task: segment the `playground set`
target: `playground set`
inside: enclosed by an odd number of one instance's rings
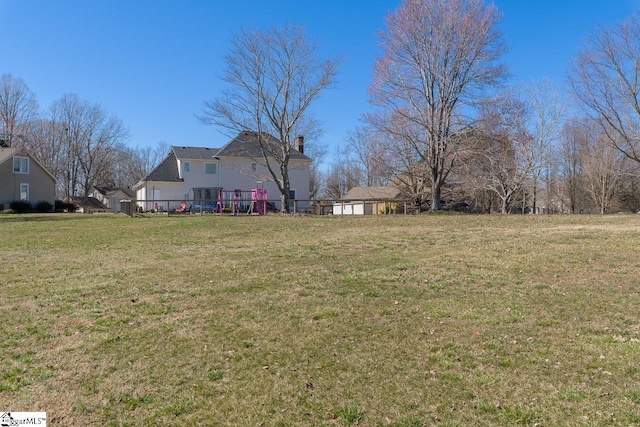
[[[214,213],[219,214],[223,214],[227,213],[233,215],[238,215],[244,212],[251,215],[266,215],[267,211],[267,190],[260,185],[250,191],[238,190],[219,190],[217,203]]]
[[[212,200],[201,200],[195,199],[191,205],[187,208],[187,204],[183,201],[174,212],[178,214],[195,213],[203,213],[239,215],[245,213],[251,215],[261,216],[267,214],[268,206],[268,198],[267,191],[263,186],[263,182],[257,182],[256,188],[247,191],[238,189],[230,190],[218,189],[216,203]]]

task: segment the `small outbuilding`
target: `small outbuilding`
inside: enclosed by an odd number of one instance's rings
[[[384,186],[380,187],[355,187],[350,190],[338,201],[333,204],[333,215],[366,215],[381,214],[398,213],[398,202],[400,202],[401,192],[397,187],[391,186]]]
[[[135,200],[136,193],[132,190],[128,188],[116,187],[105,187],[93,186],[88,195],[90,200],[93,199],[102,205],[104,210],[116,213],[120,212],[121,208],[121,201],[126,200]]]

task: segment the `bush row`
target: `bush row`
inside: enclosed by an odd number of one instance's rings
[[[28,201],[14,201],[9,204],[9,209],[1,212],[5,213],[18,213],[18,214],[34,212],[41,213],[54,212],[54,206],[50,202],[42,200],[34,204]],[[56,211],[58,208],[58,201],[56,201]],[[60,202],[61,204],[67,205],[66,203]]]

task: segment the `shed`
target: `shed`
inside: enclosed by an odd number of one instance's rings
[[[333,204],[333,215],[364,215],[381,214],[394,212],[397,208],[397,202],[400,198],[401,192],[397,187],[389,186],[383,186],[379,187],[355,187],[350,190],[338,201]]]

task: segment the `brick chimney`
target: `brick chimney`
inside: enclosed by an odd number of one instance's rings
[[[304,137],[302,136],[297,136],[294,141],[294,149],[296,150],[302,154],[304,154]]]

